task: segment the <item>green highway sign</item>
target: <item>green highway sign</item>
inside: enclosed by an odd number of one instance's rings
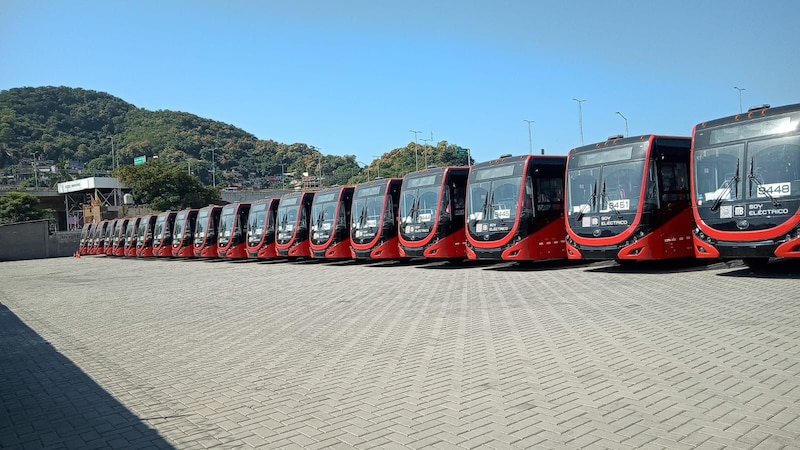
[[[144,164],[146,161],[146,156],[138,156],[134,158],[133,164],[136,165]]]
[[[467,149],[459,147],[456,150],[456,154],[459,155],[467,155],[468,153],[468,149]]]

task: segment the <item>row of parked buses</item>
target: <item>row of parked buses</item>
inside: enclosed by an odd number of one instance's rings
[[[626,138],[618,135],[603,142],[572,149],[567,156],[508,156],[467,167],[428,168],[399,178],[378,179],[354,186],[336,186],[312,192],[294,192],[276,198],[109,221],[85,226],[80,253],[146,257],[281,258],[377,259],[426,258],[508,260],[512,261],[566,258],[626,262],[690,257],[744,260],[749,265],[763,264],[771,257],[800,257],[800,104],[776,108],[756,107],[745,113],[696,125],[692,137],[649,135]]]

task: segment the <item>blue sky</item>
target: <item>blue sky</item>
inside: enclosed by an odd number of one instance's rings
[[[561,0],[557,2],[514,0],[473,1],[421,0],[108,1],[0,0],[0,89],[28,86],[65,86],[104,91],[142,108],[183,111],[232,124],[262,139],[312,144],[326,154],[354,154],[364,163],[414,140],[417,129],[420,144],[431,137],[470,148],[474,159],[482,162],[504,153],[521,154],[529,152],[528,119],[535,153],[564,154],[581,143],[577,97],[581,102],[584,143],[589,144],[625,132],[625,115],[631,135],[652,133],[690,136],[694,124],[739,112],[739,86],[744,107],[766,103],[775,106],[800,102],[800,34],[797,27],[800,5],[796,0],[739,1]]]

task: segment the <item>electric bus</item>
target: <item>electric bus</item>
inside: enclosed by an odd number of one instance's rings
[[[115,229],[113,233],[112,244],[112,251],[109,255],[116,256],[124,256],[125,238],[125,233],[127,225],[130,220],[129,218],[121,218],[116,221]]]
[[[86,255],[87,253],[88,245],[91,239],[95,224],[93,223],[85,223],[82,228],[81,235],[78,252],[79,255]]]
[[[417,257],[451,259],[466,259],[465,211],[466,189],[469,172],[469,167],[446,167],[444,168],[430,168],[408,174],[403,178],[399,211],[400,222],[399,235],[399,254],[404,257]]]
[[[198,210],[199,209],[189,208],[178,212],[175,218],[173,229],[172,244],[172,248],[171,252],[173,257],[190,258],[195,256],[194,253],[193,241]]]
[[[249,258],[260,259],[270,259],[278,257],[275,245],[275,227],[277,214],[280,198],[270,198],[257,200],[251,204],[249,216],[247,244],[246,248]]]
[[[140,223],[143,217],[137,216],[129,220],[125,231],[123,256],[130,257],[136,257],[137,239],[137,234]]]
[[[195,225],[194,244],[194,257],[215,258],[219,256],[217,250],[218,228],[219,220],[223,206],[214,205],[210,205],[199,209]]]
[[[276,244],[276,250],[279,257],[299,258],[311,256],[309,237],[311,206],[314,196],[314,192],[298,191],[283,195],[280,200],[277,213]]]
[[[356,186],[353,197],[351,220],[351,251],[353,259],[402,259],[399,248],[398,235],[398,218],[402,178],[386,178],[369,181]]]
[[[770,257],[793,258],[800,257],[800,104],[771,108],[767,105],[751,108],[748,112],[698,124],[694,127],[692,153],[692,207],[696,225],[693,237],[695,256],[699,258],[742,259],[748,266],[758,266],[766,263]]]
[[[691,139],[687,137],[672,137],[652,135],[633,137],[613,136],[606,141],[573,149],[568,153],[566,189],[567,194],[566,237],[567,257],[571,259],[598,260],[615,260],[622,265],[643,260],[657,260],[671,258],[689,258],[694,256],[691,238],[693,225],[689,195],[689,172]]]
[[[471,167],[467,187],[467,255],[469,259],[509,260],[514,261],[566,258],[563,210],[563,197],[566,156],[527,155],[519,156],[503,155],[498,159],[480,163]]]
[[[105,246],[105,239],[107,231],[109,224],[109,220],[101,220],[95,230],[92,247],[90,250],[90,254],[96,255],[100,254],[104,254]]]
[[[317,191],[312,202],[311,215],[311,224],[310,247],[313,258],[342,259],[348,259],[352,258],[350,246],[350,221],[353,193],[355,188],[351,186],[336,186]]]
[[[104,241],[104,246],[103,253],[108,256],[111,256],[113,253],[114,239],[117,224],[120,219],[110,219],[108,226],[106,230]]]
[[[231,259],[247,259],[246,245],[248,217],[251,206],[250,202],[236,202],[224,206],[222,210],[219,222],[218,253],[219,257]]]
[[[172,238],[175,219],[178,213],[174,211],[165,211],[158,214],[153,231],[153,256],[158,257],[172,257]]]
[[[155,224],[158,216],[154,214],[150,214],[145,216],[140,220],[136,236],[136,256],[140,258],[153,257],[153,245]]]

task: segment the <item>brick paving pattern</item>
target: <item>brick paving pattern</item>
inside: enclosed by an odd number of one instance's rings
[[[141,448],[615,448],[799,448],[800,444],[800,264],[783,261],[756,273],[738,265],[647,264],[628,270],[609,264],[536,263],[520,267],[510,264],[454,266],[446,263],[390,264],[180,261],[83,257],[0,263],[0,448],[136,447]]]

